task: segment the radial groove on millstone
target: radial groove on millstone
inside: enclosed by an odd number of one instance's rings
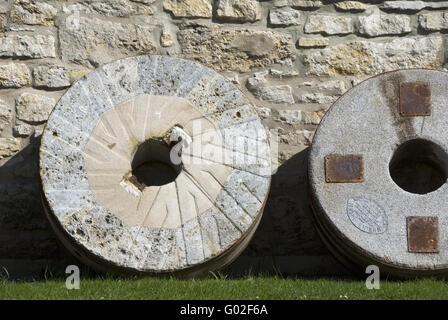
[[[217,73],[194,62],[170,57],[149,55],[119,60],[101,67],[74,84],[60,100],[50,116],[43,134],[40,152],[40,171],[44,202],[50,223],[65,245],[88,263],[103,269],[126,273],[151,272],[175,272],[194,275],[204,271],[218,269],[230,263],[245,247],[258,225],[269,189],[271,169],[269,146],[266,133],[252,105],[233,84]],[[172,181],[152,185],[155,175],[138,176],[156,162],[165,166],[163,170],[178,170]],[[180,165],[175,167],[171,159],[173,149],[180,157]],[[135,164],[142,156],[147,162]]]
[[[446,128],[448,117],[446,110],[448,73],[429,70],[402,70],[383,74],[369,79],[356,86],[334,103],[322,120],[315,134],[309,157],[309,187],[313,211],[319,232],[336,256],[342,257],[347,266],[357,265],[360,274],[364,274],[366,265],[378,265],[382,273],[398,277],[431,276],[448,276],[448,224],[446,196],[448,192],[448,132]],[[333,183],[326,181],[325,158],[333,154],[346,155],[361,155],[364,160],[364,181],[356,183]],[[430,88],[431,114],[416,114],[412,116],[401,116],[400,111],[400,86],[404,83],[427,83]],[[423,238],[430,242],[425,248],[431,248],[432,242],[438,242],[440,251],[427,249],[416,252],[409,250],[408,240],[407,219],[412,216],[423,217],[433,217],[438,219],[438,232],[421,231]]]

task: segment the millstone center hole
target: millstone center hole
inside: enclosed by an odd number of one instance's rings
[[[393,156],[389,165],[390,174],[395,183],[401,188],[406,191],[417,194],[426,194],[434,191],[440,188],[447,181],[448,173],[448,155],[440,146],[428,140],[420,139],[414,139],[405,142],[398,147]]]
[[[132,170],[132,176],[130,180],[141,190],[150,186],[161,186],[173,182],[181,172],[183,167],[183,163],[177,164],[172,163],[170,155],[171,149],[165,142],[154,139],[149,139],[139,145],[135,153],[131,164]]]

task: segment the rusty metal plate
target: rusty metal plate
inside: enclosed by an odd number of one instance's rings
[[[364,163],[362,155],[345,155],[331,154],[325,157],[325,174],[327,183],[355,183],[364,181]]]
[[[400,115],[404,117],[425,116],[429,116],[431,113],[431,90],[429,82],[404,82],[400,84]]]
[[[407,218],[408,247],[408,251],[412,253],[439,253],[439,236],[438,217],[424,217],[412,216]]]

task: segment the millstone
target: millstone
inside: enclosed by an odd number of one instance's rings
[[[448,128],[447,100],[448,73],[426,70],[404,70],[383,74],[365,81],[350,90],[331,107],[322,120],[315,135],[309,158],[309,184],[312,206],[319,233],[336,255],[348,266],[354,270],[364,272],[367,265],[379,265],[381,273],[399,277],[446,275],[448,271],[448,183]]]
[[[59,101],[51,114],[43,134],[40,152],[40,170],[44,204],[49,221],[63,243],[82,260],[98,268],[125,273],[175,273],[192,275],[221,268],[233,261],[248,243],[260,220],[269,189],[271,168],[270,152],[266,133],[252,105],[234,85],[212,70],[190,61],[169,57],[148,55],[120,60],[101,67],[74,84]]]

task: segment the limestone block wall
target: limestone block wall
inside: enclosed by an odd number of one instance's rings
[[[249,247],[235,265],[236,270],[248,268],[285,272],[329,274],[339,273],[340,269],[318,237],[314,229],[306,195],[306,169],[307,151],[318,123],[329,106],[348,89],[364,79],[379,73],[401,68],[445,69],[446,33],[448,29],[448,1],[324,1],[280,0],[270,1],[234,0],[0,0],[0,265],[25,273],[40,272],[43,265],[59,261],[64,255],[43,217],[39,196],[37,153],[41,133],[50,112],[57,101],[72,83],[100,65],[120,58],[151,53],[177,56],[198,61],[220,72],[240,87],[256,106],[266,128],[279,130],[279,154],[280,167],[272,182],[271,192],[260,227]]]

